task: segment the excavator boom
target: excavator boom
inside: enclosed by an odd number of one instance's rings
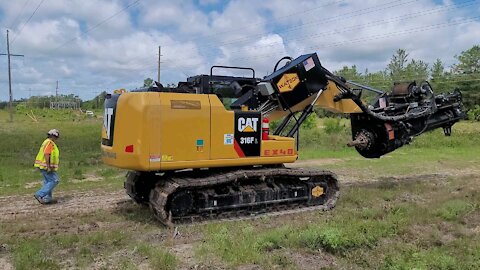
[[[217,66],[212,67],[210,74],[191,77],[174,88],[166,88],[158,83],[153,87],[128,92],[122,91],[106,96],[102,143],[103,161],[109,165],[129,170],[124,186],[131,198],[138,203],[148,204],[157,218],[165,224],[262,213],[281,212],[285,209],[319,207],[324,210],[333,208],[339,195],[338,180],[334,173],[321,170],[287,169],[283,164],[294,162],[298,159],[296,134],[306,118],[317,108],[350,115],[353,140],[348,144],[356,149],[361,155],[368,158],[377,158],[411,142],[412,138],[432,129],[443,128],[446,135],[450,135],[452,125],[464,117],[461,95],[457,90],[448,94],[434,95],[428,82],[396,84],[390,93],[375,91],[378,95],[370,105],[360,99],[362,90],[354,90],[353,87],[372,88],[348,82],[330,72],[322,66],[316,54],[307,54],[294,59],[286,57],[287,64],[277,70],[280,60],[275,66],[274,72],[262,79],[256,78],[254,70],[249,68]],[[214,74],[214,70],[226,68],[252,72],[252,77],[221,76]],[[278,128],[270,133],[268,120],[280,120]]]

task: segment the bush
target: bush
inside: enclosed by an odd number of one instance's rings
[[[324,129],[326,134],[337,134],[343,132],[345,132],[346,128],[346,126],[341,124],[341,119],[337,118],[326,118],[324,121]]]
[[[480,121],[480,105],[475,105],[472,109],[468,110],[467,115],[469,120],[476,121]]]
[[[307,130],[315,128],[317,123],[317,118],[316,114],[312,114],[308,116],[302,124],[302,127]]]

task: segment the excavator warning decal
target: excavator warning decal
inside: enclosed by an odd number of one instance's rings
[[[278,87],[280,93],[288,92],[293,90],[300,82],[300,80],[297,74],[295,73],[285,73],[277,83],[277,87]]]
[[[235,123],[234,144],[234,148],[237,153],[239,157],[252,156],[260,156],[260,143],[261,131],[260,126],[261,112],[248,112],[236,111],[235,114]]]

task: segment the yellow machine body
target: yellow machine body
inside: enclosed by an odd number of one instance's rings
[[[375,102],[367,106],[342,78],[335,75],[321,65],[317,54],[304,54],[295,59],[286,56],[277,62],[273,73],[261,79],[256,78],[253,68],[211,66],[210,75],[191,76],[174,88],[164,87],[158,82],[154,86],[129,92],[122,90],[106,95],[101,147],[105,164],[128,170],[124,186],[128,194],[135,202],[149,205],[158,221],[170,226],[178,222],[200,220],[235,215],[265,213],[300,207],[320,206],[325,210],[333,208],[339,195],[338,181],[334,173],[316,169],[295,169],[282,166],[297,161],[297,142],[294,137],[315,107],[338,113],[350,114],[352,141],[347,145],[352,146],[365,158],[377,158],[410,142],[412,137],[442,126],[446,135],[450,135],[452,125],[464,117],[460,93],[456,92],[438,97],[431,95],[432,91],[427,81],[417,87],[415,83],[399,86],[390,94],[365,86],[358,86],[380,94]],[[241,77],[214,75],[213,70],[219,68],[252,71],[252,77]],[[266,120],[279,122],[275,131],[269,131]],[[283,67],[277,69],[280,61],[289,60]],[[205,169],[200,172],[194,169]]]
[[[341,92],[334,82],[329,81],[325,89],[321,94],[319,98],[314,105],[325,110],[336,113],[362,113],[361,109],[350,99],[345,99],[335,102],[333,98]],[[303,110],[307,106],[314,101],[315,96],[313,95],[308,98],[292,107],[290,110],[294,112],[298,112]],[[277,110],[272,112],[269,116],[269,120],[275,120],[280,119],[286,116],[291,111]]]
[[[240,166],[291,163],[297,159],[295,140],[291,138],[270,135],[268,140],[260,140],[260,150],[258,156],[244,156],[237,146],[235,140],[235,112],[226,110],[223,104],[216,95],[202,94],[146,92],[122,93],[118,99],[115,115],[115,126],[113,130],[113,142],[111,146],[102,145],[103,159],[104,163],[116,167],[138,171],[162,171],[192,168],[229,167]],[[109,119],[105,119],[102,134],[104,140],[107,136]],[[256,128],[260,126],[261,120],[259,116]],[[256,129],[257,134],[261,131]]]

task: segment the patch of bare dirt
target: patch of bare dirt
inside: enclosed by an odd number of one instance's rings
[[[98,182],[103,180],[103,177],[100,177],[94,174],[87,174],[81,179],[73,179],[69,181],[73,183],[91,182]]]
[[[51,219],[56,217],[71,216],[78,214],[92,212],[98,210],[104,210],[111,209],[124,202],[129,201],[128,197],[123,190],[113,192],[99,191],[78,192],[68,193],[62,193],[54,194],[59,203],[51,205],[41,205],[33,196],[19,195],[0,197],[0,214],[1,220],[7,220],[16,219],[24,217],[39,217],[37,218],[47,217]]]
[[[132,250],[122,249],[111,254],[105,257],[97,257],[91,265],[89,265],[88,269],[124,269],[121,264],[127,261],[134,264],[137,268],[135,269],[151,269],[150,265],[148,261],[148,257],[141,256],[137,253],[135,249]]]
[[[238,267],[237,270],[259,270],[264,269],[258,265],[250,264],[248,265],[243,265]]]
[[[469,213],[463,218],[462,223],[465,224],[468,229],[474,234],[480,235],[480,209],[478,209]]]
[[[54,235],[60,233],[75,233],[82,234],[98,230],[115,229],[125,228],[125,221],[109,222],[95,221],[95,213],[103,210],[114,213],[127,215],[138,210],[142,207],[133,204],[124,190],[113,191],[93,190],[85,192],[72,192],[54,193],[59,203],[52,205],[40,205],[32,195],[17,195],[0,197],[0,221],[8,225],[22,227],[22,231],[16,230],[21,234],[44,235]],[[479,180],[480,169],[474,168],[466,169],[444,169],[434,173],[410,174],[399,176],[378,176],[370,178],[358,177],[358,171],[348,169],[336,171],[340,179],[340,183],[345,186],[370,185],[384,187],[395,186],[407,181],[425,181],[439,186],[452,179],[474,177]],[[180,261],[179,269],[222,269],[222,266],[204,265],[195,258],[193,244],[203,238],[200,232],[180,226],[175,237],[172,230],[162,230],[139,236],[146,241],[155,242],[168,242],[171,246],[171,251]],[[301,269],[338,268],[333,256],[327,253],[318,252],[312,253],[293,251],[285,251],[284,255],[297,265]],[[274,226],[286,218],[293,223],[303,224],[309,222],[308,214],[294,215],[266,218],[264,223],[259,221],[258,225],[267,227]],[[291,167],[313,167],[344,162],[344,159],[319,159],[318,160],[300,161]],[[470,232],[476,234],[480,233],[480,210],[466,215],[465,222]],[[101,268],[125,256],[130,256],[132,251],[124,250],[96,262],[91,268]],[[431,238],[437,238],[439,245],[448,243],[457,237],[447,228],[438,228],[439,232],[444,232],[444,236],[431,235]],[[14,269],[11,263],[7,252],[0,252],[0,269]],[[421,201],[420,196],[410,192],[406,192],[401,195],[400,200],[405,201]],[[422,231],[428,232],[432,228],[428,226],[424,228],[412,228],[412,236]],[[148,264],[140,258],[134,260],[139,268],[148,268]],[[148,223],[144,217],[133,215],[133,221],[139,223]],[[257,269],[259,265],[244,265],[242,269]],[[470,190],[478,189],[478,184],[464,188]],[[98,181],[93,176],[80,181]],[[87,222],[80,220],[85,217],[90,217]],[[26,185],[33,185],[39,183],[33,182]]]
[[[454,168],[440,168],[437,170],[423,172],[420,174],[414,172],[400,176],[378,175],[372,177],[368,177],[371,173],[368,168],[362,169],[335,169],[335,171],[342,183],[375,182],[379,180],[395,180],[422,179],[423,176],[427,180],[431,180],[436,177],[444,178],[449,177],[472,176],[476,176],[480,175],[480,168],[477,166],[470,166],[472,167],[458,169]],[[301,160],[291,164],[287,164],[287,167],[297,168],[308,167],[320,167],[327,165],[337,164],[352,160],[359,160],[362,158],[320,158],[322,159]],[[381,158],[386,158],[391,156],[385,156]]]
[[[306,270],[313,270],[329,268],[336,268],[337,264],[333,255],[320,251],[313,253],[309,253],[297,251],[286,251],[285,254],[290,260],[296,264],[299,269]]]
[[[33,182],[27,182],[24,187],[26,188],[24,189],[36,188],[36,187],[40,188],[41,184],[40,181],[37,181]]]
[[[14,268],[10,260],[9,255],[9,248],[8,246],[4,244],[0,244],[0,269],[5,270],[13,270]]]
[[[291,164],[288,164],[288,167],[296,168],[307,167],[319,167],[325,165],[329,165],[341,163],[342,163],[348,160],[347,159],[333,158],[324,158],[320,159],[302,160],[301,160]]]
[[[354,180],[348,176],[341,173],[337,173],[337,174],[341,180],[340,182],[347,185],[388,185],[395,185],[404,182],[412,181],[416,182],[420,181],[427,182],[433,181],[437,185],[442,185],[442,183],[450,178],[469,177],[477,177],[480,175],[480,171],[477,171],[473,169],[468,169],[464,170],[450,170],[440,171],[436,173],[414,174],[407,174],[399,176],[380,176],[371,178],[367,178],[359,180],[358,179]]]
[[[178,269],[196,269],[200,267],[199,263],[195,259],[193,246],[190,242],[189,244],[182,244],[174,246],[171,250],[171,251],[175,256],[181,263],[181,264]]]
[[[0,257],[0,269],[7,270],[13,270],[14,268],[9,259],[7,258],[9,257]]]
[[[86,174],[84,178],[80,179],[74,179],[68,180],[73,183],[92,182],[97,182],[105,180],[103,178],[93,174]],[[35,180],[37,181],[28,182],[23,186],[27,189],[34,188],[40,188],[41,184],[41,181],[39,180]]]

